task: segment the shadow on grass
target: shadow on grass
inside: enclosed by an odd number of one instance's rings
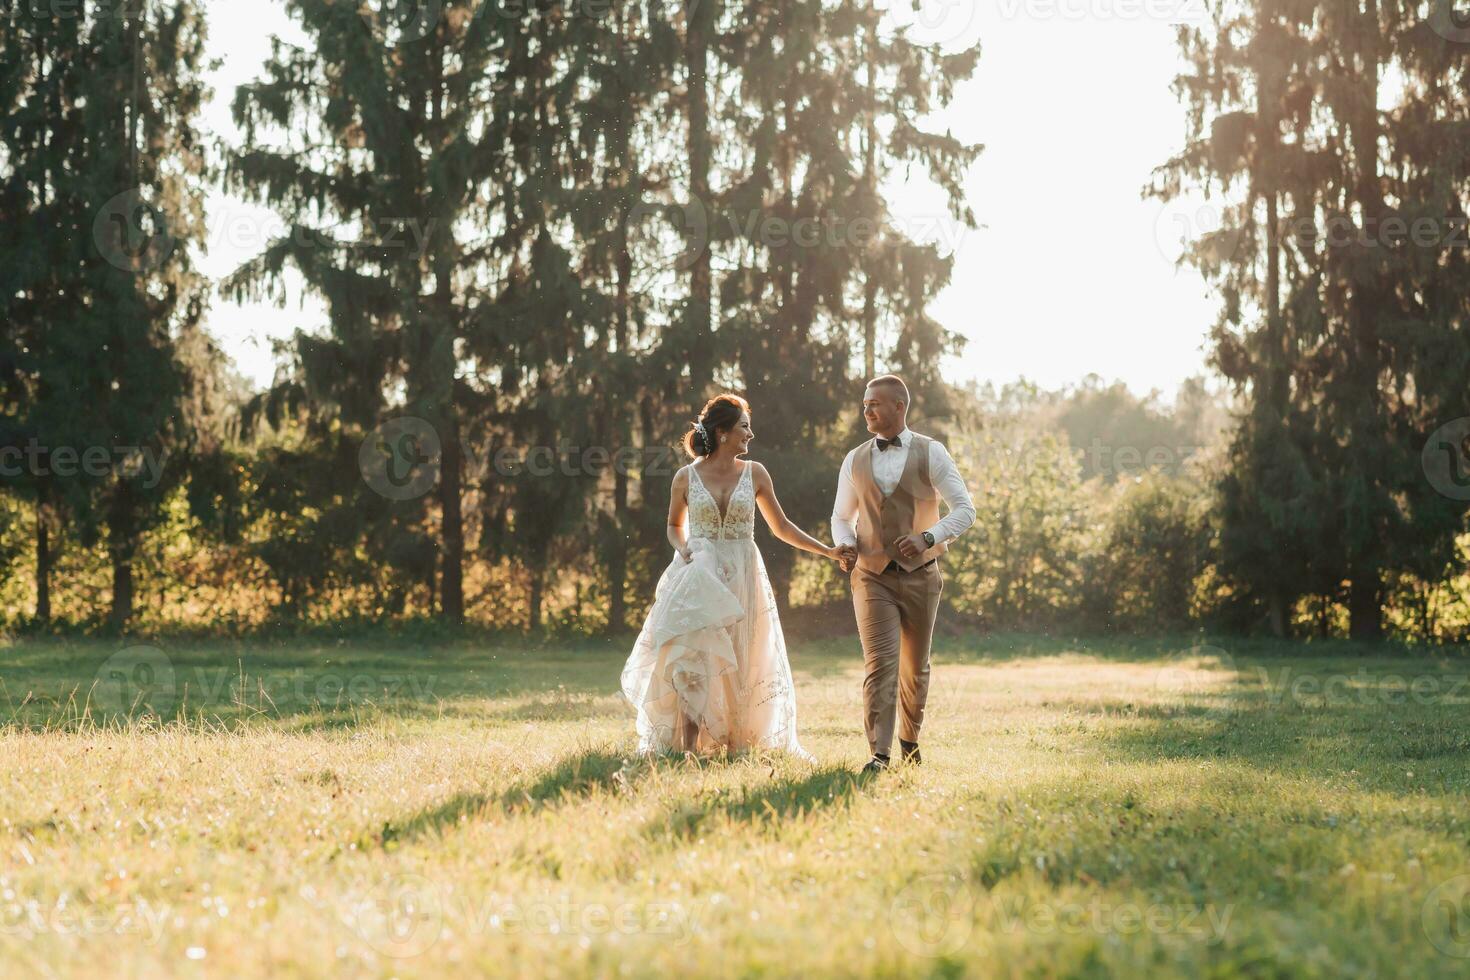
[[[70,641],[24,640],[0,647],[0,724],[28,731],[67,731],[90,725],[127,727],[143,718],[164,724],[184,715],[229,725],[263,719],[334,730],[352,726],[354,711],[412,720],[448,716],[510,721],[586,721],[616,716],[603,700],[614,690],[626,643],[519,643],[505,639],[483,646],[430,647],[400,638],[378,642],[161,641],[153,643],[98,639]],[[1242,638],[1087,636],[996,633],[939,637],[934,653],[939,664],[991,664],[1025,660],[1146,662],[1165,659],[1202,643],[1221,646],[1235,658],[1317,660],[1333,657],[1405,662],[1407,651],[1395,646],[1332,641],[1306,643]],[[861,672],[861,646],[851,637],[834,636],[800,641],[793,646],[798,675],[805,684]],[[1464,649],[1442,648],[1433,655],[1454,660]],[[506,707],[507,698],[525,702]]]
[[[372,843],[380,845],[413,840],[428,835],[444,834],[464,822],[492,819],[496,816],[534,812],[546,806],[554,806],[601,791],[628,787],[651,772],[652,766],[647,761],[631,759],[625,754],[594,747],[563,758],[528,781],[517,784],[498,794],[461,793],[399,821],[386,822]]]
[[[606,696],[616,681],[615,651],[535,648],[439,649],[213,643],[187,647],[95,641],[68,643],[28,642],[0,648],[0,724],[28,732],[65,731],[88,727],[129,727],[143,721],[161,725],[184,717],[228,725],[258,721],[284,722],[304,730],[351,728],[355,714],[417,720],[463,713],[482,719],[498,717],[511,721],[582,720],[610,713],[586,703]],[[529,703],[506,708],[506,699],[524,699]]]
[[[1464,659],[1470,652],[1470,646],[1450,646],[1427,649],[1391,641],[1366,642],[1339,638],[1292,640],[1265,637],[1211,636],[1189,633],[1130,636],[1126,634],[1083,635],[1064,633],[965,633],[936,636],[932,650],[937,661],[948,663],[982,663],[1076,657],[1108,661],[1147,662],[1167,659],[1202,646],[1226,650],[1233,658],[1271,661],[1281,658],[1301,659],[1364,658],[1415,660],[1427,655]]]
[[[801,776],[781,779],[758,785],[719,790],[715,793],[687,800],[644,827],[643,836],[654,838],[695,836],[713,818],[755,826],[780,823],[801,818],[820,809],[847,807],[873,777],[856,773],[845,766],[826,766]]]
[[[1208,760],[1234,762],[1293,778],[1353,783],[1366,790],[1398,796],[1462,793],[1470,789],[1470,727],[1464,722],[1470,702],[1470,674],[1426,660],[1411,678],[1396,661],[1301,661],[1242,663],[1233,681],[1168,704],[1092,705],[1091,713],[1109,715],[1124,723],[1107,737],[1108,752],[1141,762]],[[1420,682],[1418,696],[1409,685]]]
[[[368,844],[387,847],[429,836],[446,834],[461,824],[537,812],[604,791],[628,789],[657,769],[687,765],[676,756],[642,759],[596,747],[563,758],[544,771],[497,794],[464,792],[401,820],[387,822]],[[818,809],[847,806],[870,779],[841,766],[828,766],[802,775],[735,789],[725,789],[675,807],[643,829],[647,837],[692,836],[712,817],[752,825],[772,824],[800,818]],[[700,761],[703,769],[746,764],[743,756]]]

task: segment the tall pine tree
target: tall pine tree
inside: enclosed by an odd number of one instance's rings
[[[1464,507],[1440,495],[1422,473],[1418,454],[1431,430],[1470,409],[1463,380],[1470,361],[1464,248],[1454,248],[1454,228],[1463,227],[1467,198],[1465,89],[1470,53],[1435,26],[1445,3],[1318,2],[1240,0],[1220,5],[1210,27],[1181,29],[1181,44],[1192,68],[1178,82],[1189,107],[1189,146],[1161,170],[1156,191],[1168,198],[1188,187],[1219,187],[1228,202],[1226,227],[1200,241],[1193,261],[1222,283],[1225,303],[1215,333],[1215,361],[1249,401],[1224,488],[1224,555],[1236,581],[1260,595],[1274,628],[1284,630],[1285,607],[1302,586],[1332,596],[1344,591],[1354,637],[1381,636],[1386,582],[1396,576],[1446,567],[1464,523]]]

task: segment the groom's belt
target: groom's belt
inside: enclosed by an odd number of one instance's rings
[[[891,571],[897,571],[901,570],[901,566],[896,561],[891,560],[883,570],[884,573]],[[917,568],[925,568],[937,563],[937,559],[932,559]]]

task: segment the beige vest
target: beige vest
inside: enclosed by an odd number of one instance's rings
[[[933,527],[939,520],[939,496],[935,489],[930,472],[930,438],[911,432],[912,438],[904,470],[893,493],[885,498],[873,476],[872,465],[874,439],[862,444],[855,452],[852,474],[859,505],[857,533],[858,566],[879,573],[893,560],[910,572],[947,551],[947,543],[940,542],[913,560],[903,559],[894,543],[901,535],[918,534]]]

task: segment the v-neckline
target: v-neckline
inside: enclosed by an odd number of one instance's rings
[[[714,502],[719,515],[721,528],[726,523],[728,507],[733,501],[733,496],[738,490],[751,464],[747,460],[737,477],[736,482],[732,488],[726,501],[726,505],[722,508],[719,500],[710,489],[695,465],[691,466],[691,470],[699,480],[701,486]]]
[[[906,478],[911,478],[912,473],[917,470],[917,460],[913,448],[914,434],[910,432],[908,439],[895,448],[905,448],[909,450],[899,474],[899,478],[892,492],[885,494],[878,483],[875,471],[875,457],[884,450],[877,450],[876,437],[867,444],[872,448],[866,455],[866,468],[867,476],[877,490],[881,500],[887,501],[903,486]],[[903,435],[906,429],[898,434]]]

